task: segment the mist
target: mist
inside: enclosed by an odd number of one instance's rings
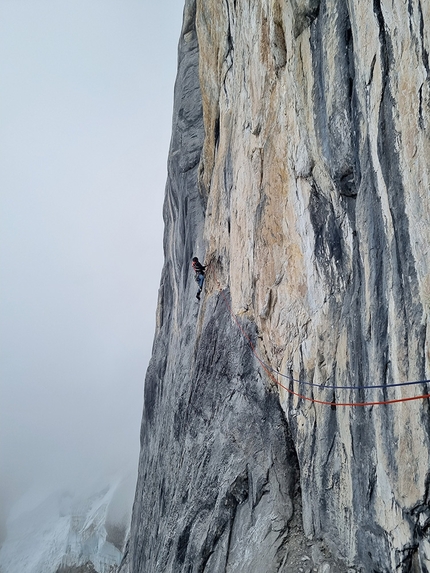
[[[153,340],[157,294],[162,264],[162,208],[171,125],[173,90],[183,6],[182,0],[155,3],[145,0],[3,0],[0,4],[0,388],[0,523],[2,536],[9,508],[30,488],[52,489],[76,487],[96,479],[120,474],[134,487],[138,456],[144,378]]]

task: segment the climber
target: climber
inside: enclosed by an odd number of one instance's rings
[[[197,257],[193,257],[192,262],[192,266],[195,272],[195,279],[199,286],[199,289],[196,295],[196,299],[200,300],[200,296],[202,289],[203,284],[205,277],[205,272],[206,266],[202,265],[199,261]]]

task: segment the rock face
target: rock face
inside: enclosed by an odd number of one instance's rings
[[[430,226],[429,161],[430,157],[429,0],[186,0],[181,38],[165,209],[165,264],[161,281],[153,357],[146,377],[141,456],[128,555],[122,571],[142,572],[268,573],[300,570],[387,572],[430,571],[429,398],[363,406],[344,405],[400,400],[430,393],[430,385],[394,385],[430,378],[429,328],[430,288],[429,250]],[[190,259],[194,255],[210,263],[201,303],[196,302]]]

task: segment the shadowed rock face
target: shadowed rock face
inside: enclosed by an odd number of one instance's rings
[[[291,0],[287,1],[188,0],[181,37],[165,208],[165,263],[161,282],[153,356],[146,377],[139,474],[127,559],[121,570],[133,572],[282,572],[298,570],[404,572],[430,570],[429,508],[429,400],[359,407],[329,406],[293,395],[276,382],[308,398],[338,404],[399,399],[428,393],[426,385],[388,388],[390,384],[429,378],[428,321],[430,298],[429,247],[430,83],[428,62],[430,9],[429,0]],[[190,261],[194,255],[210,263],[201,304],[196,302]],[[317,386],[308,386],[268,375],[251,351],[249,340],[266,363],[280,373]]]

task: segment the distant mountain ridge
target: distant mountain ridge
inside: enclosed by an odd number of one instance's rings
[[[50,495],[42,499],[31,509],[26,510],[24,503],[17,516],[12,515],[8,523],[7,537],[0,551],[0,573],[116,573],[122,557],[122,547],[126,533],[124,524],[109,523],[109,512],[118,490],[119,482],[102,486],[90,494],[80,495],[61,492]]]

